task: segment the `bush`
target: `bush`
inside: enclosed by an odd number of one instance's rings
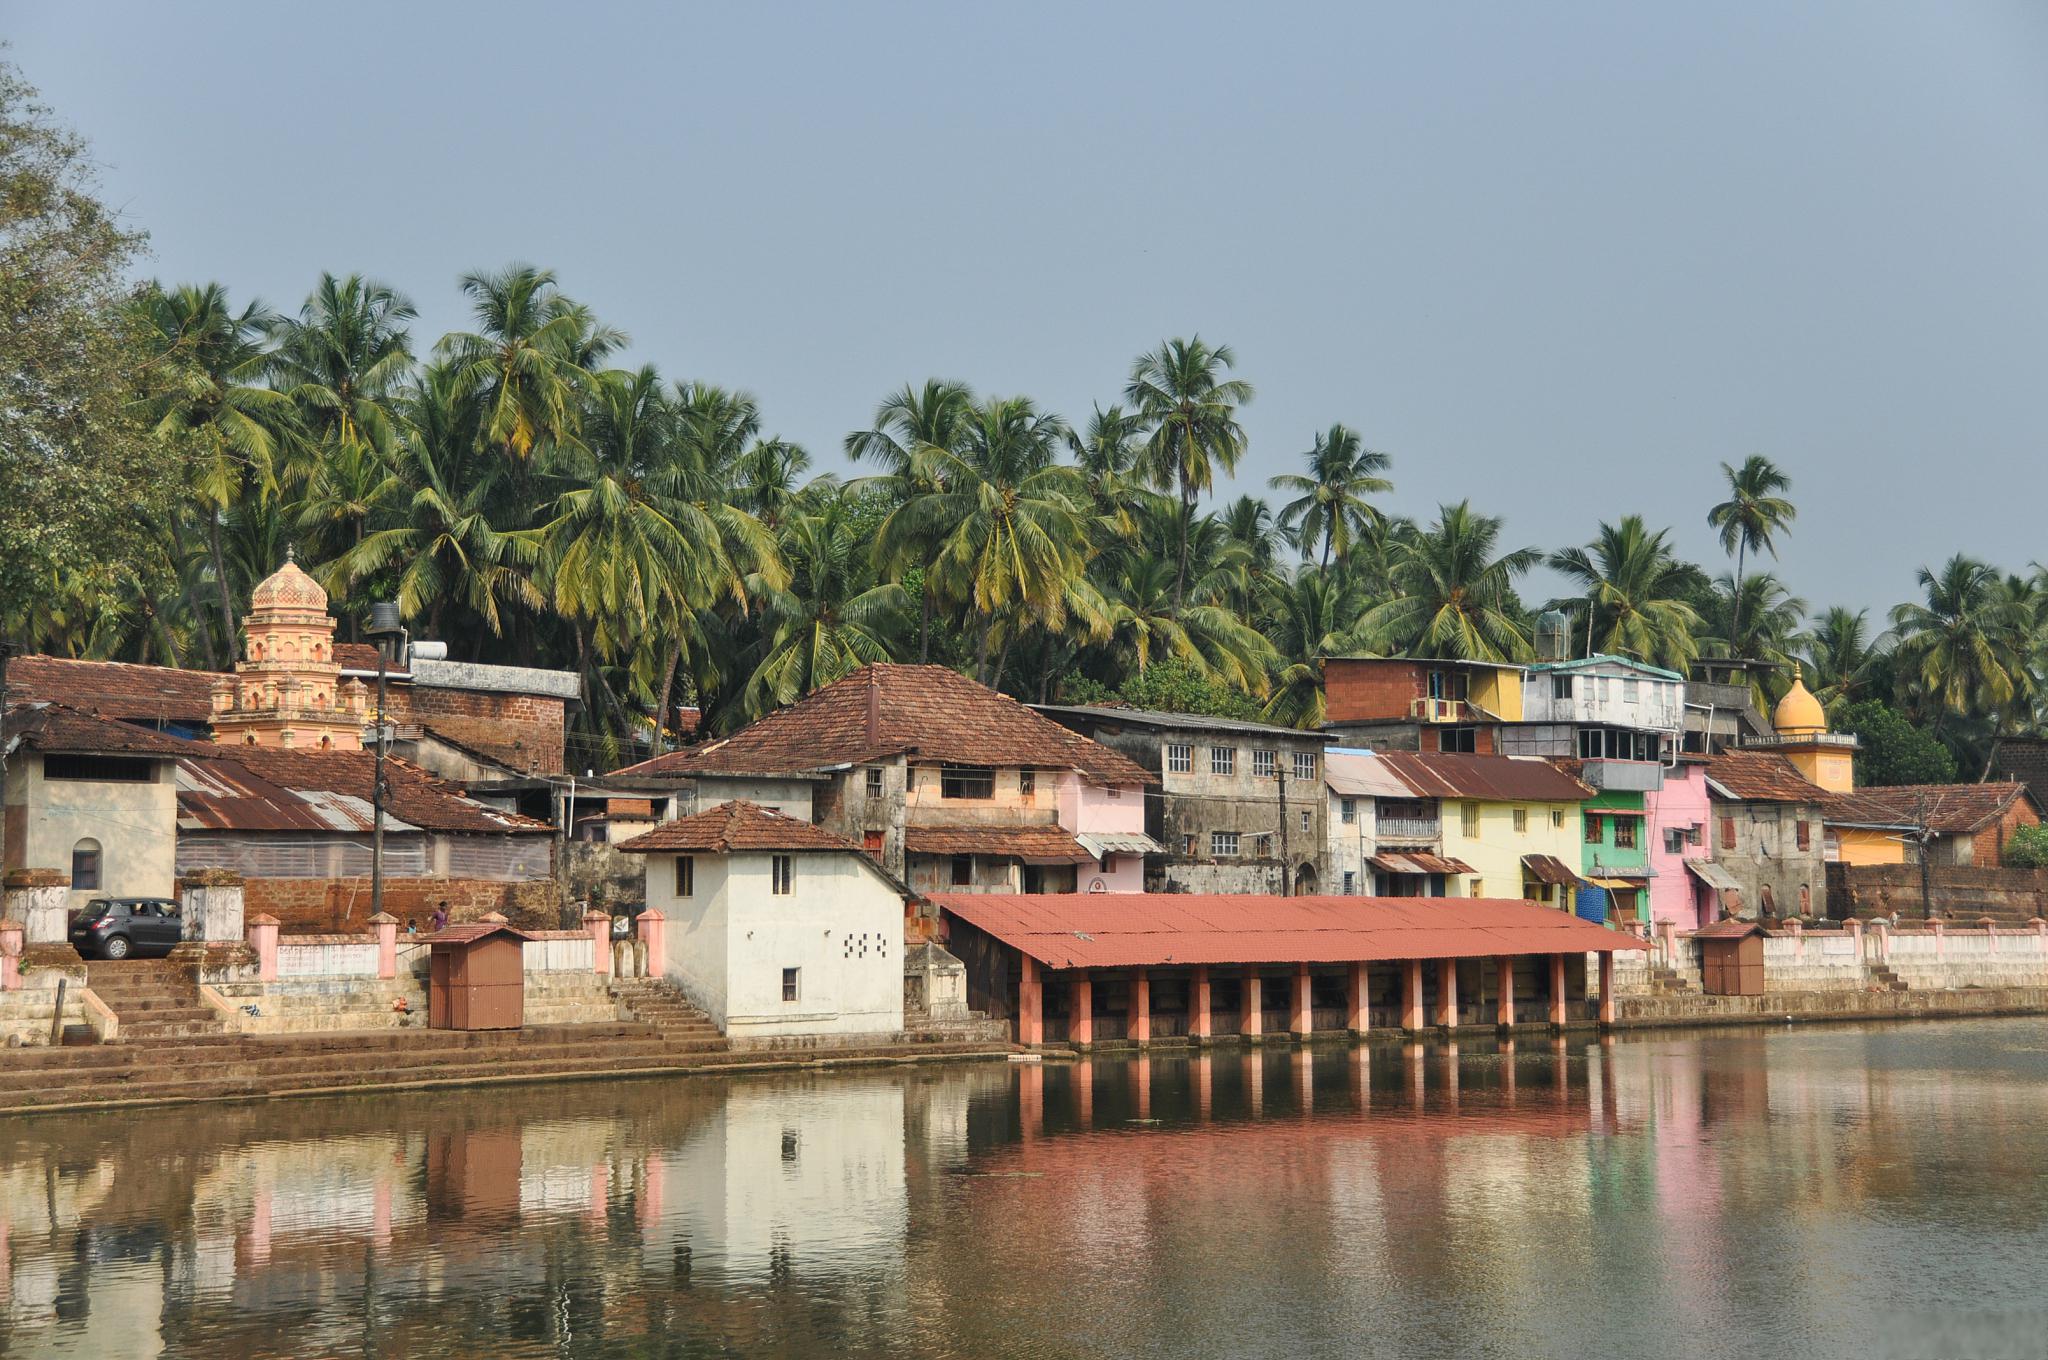
[[[2007,867],[2028,868],[2048,868],[2048,824],[2016,828],[2006,841],[2003,853],[2003,862]]]
[[[1063,678],[1059,686],[1060,702],[1074,704],[1118,704],[1138,708],[1256,721],[1262,717],[1258,702],[1242,692],[1218,683],[1184,661],[1155,662],[1142,672],[1130,676],[1114,690],[1089,677],[1073,673]]]

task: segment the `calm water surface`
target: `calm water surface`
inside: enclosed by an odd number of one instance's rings
[[[924,1067],[816,1077],[691,1079],[0,1122],[0,1354],[27,1356],[630,1356],[899,1354],[921,1356],[2035,1356],[2048,1350],[2048,1022],[2026,1020],[1473,1045],[1396,1046],[1069,1064]]]

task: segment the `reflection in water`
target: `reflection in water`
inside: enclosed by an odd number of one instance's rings
[[[2012,1354],[2038,1351],[2042,1319],[2028,1268],[2048,1242],[2048,1023],[2000,1021],[1893,1028],[1258,1051],[1022,1065],[935,1066],[824,1076],[634,1082],[0,1122],[0,1351],[10,1355],[622,1355],[896,1353],[928,1355],[1605,1354]]]

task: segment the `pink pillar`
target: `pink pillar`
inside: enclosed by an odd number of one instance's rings
[[[20,922],[9,921],[0,924],[0,992],[18,990],[21,986],[19,960],[23,949],[25,934],[24,928]]]
[[[1256,1038],[1262,1034],[1263,1022],[1263,1007],[1261,989],[1261,980],[1255,968],[1244,969],[1242,1012],[1240,1019],[1240,1035]]]
[[[1876,951],[1880,962],[1888,962],[1890,953],[1891,930],[1887,921],[1878,920],[1871,923],[1871,928],[1876,940]]]
[[[1852,917],[1844,922],[1844,930],[1852,944],[1852,954],[1860,962],[1864,955],[1864,934],[1862,922]]]
[[[1085,1130],[1093,1127],[1093,1102],[1094,1070],[1092,1061],[1084,1059],[1073,1064],[1078,1124]]]
[[[1614,991],[1614,953],[1610,950],[1600,952],[1599,976],[1600,980],[1599,1023],[1603,1026],[1610,1026],[1615,1022],[1616,1014]]]
[[[1142,1057],[1136,1061],[1134,1074],[1137,1117],[1140,1121],[1149,1121],[1151,1113],[1152,1076],[1150,1059]]]
[[[1298,963],[1293,981],[1292,1000],[1292,1033],[1298,1038],[1308,1038],[1313,1032],[1312,1000],[1310,970],[1308,963]]]
[[[1148,1044],[1151,1039],[1151,1015],[1149,977],[1143,968],[1134,969],[1130,992],[1129,1039],[1136,1044]]]
[[[257,954],[260,981],[276,981],[280,923],[277,917],[264,913],[249,919],[246,925],[246,936],[249,947]]]
[[[1945,957],[1945,922],[1940,919],[1935,919],[1930,922],[1930,928],[1935,938],[1935,951],[1937,959]]]
[[[1980,919],[1979,926],[1984,929],[1987,935],[1989,951],[1995,955],[1998,950],[1996,921],[1988,916]]]
[[[1563,954],[1549,955],[1549,1022],[1555,1028],[1563,1028],[1567,1022],[1566,995],[1566,962]]]
[[[396,944],[398,929],[397,917],[381,912],[369,918],[378,948],[378,978],[387,980],[396,977]]]
[[[1092,1012],[1093,1004],[1091,975],[1085,968],[1073,971],[1068,1014],[1069,1042],[1083,1047],[1092,1044]]]
[[[1212,1037],[1211,1010],[1211,985],[1208,967],[1204,965],[1196,965],[1193,970],[1190,986],[1189,1003],[1189,1033],[1191,1038],[1198,1041],[1206,1041]]]
[[[1036,1046],[1043,1043],[1043,980],[1036,960],[1027,955],[1020,955],[1020,978],[1018,992],[1016,1042],[1023,1046]]]
[[[1403,991],[1403,1029],[1410,1033],[1418,1032],[1424,1028],[1424,1011],[1422,977],[1422,964],[1420,960],[1405,960],[1402,965]]]
[[[1511,1030],[1515,1022],[1514,1007],[1514,959],[1510,956],[1501,956],[1496,959],[1498,978],[1498,991],[1496,1013],[1496,1022],[1498,1029]]]
[[[1794,955],[1796,960],[1803,960],[1805,956],[1804,930],[1801,922],[1795,918],[1790,920],[1786,923],[1786,928],[1794,941]]]
[[[1347,990],[1347,1026],[1353,1035],[1362,1036],[1367,1033],[1369,1026],[1369,1013],[1366,965],[1362,962],[1353,962],[1348,967]]]
[[[665,915],[657,910],[650,908],[639,915],[636,920],[641,939],[645,943],[647,956],[646,977],[659,977],[663,975],[665,960]]]
[[[2027,924],[2036,935],[2048,939],[2048,918],[2036,917],[2030,919]]]
[[[1655,928],[1662,954],[1662,960],[1666,967],[1675,966],[1676,954],[1676,923],[1667,920],[1657,922]]]
[[[610,940],[610,919],[607,914],[594,908],[586,911],[582,919],[586,931],[593,940],[594,969],[597,974],[609,974],[612,955]]]
[[[1459,1022],[1459,1010],[1457,968],[1455,959],[1443,959],[1438,961],[1439,1000],[1437,1022],[1440,1027],[1455,1029]]]

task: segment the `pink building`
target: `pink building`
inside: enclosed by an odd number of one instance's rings
[[[1105,785],[1087,781],[1076,771],[1069,771],[1061,778],[1058,790],[1059,822],[1083,848],[1096,856],[1096,864],[1077,866],[1075,888],[1079,892],[1144,892],[1145,855],[1160,848],[1145,832],[1144,785]]]
[[[1715,917],[1712,894],[1688,864],[1707,862],[1710,851],[1710,804],[1704,762],[1683,756],[1675,767],[1666,770],[1661,788],[1644,793],[1651,876],[1649,893],[1652,922],[1668,921],[1687,931],[1710,923]]]

